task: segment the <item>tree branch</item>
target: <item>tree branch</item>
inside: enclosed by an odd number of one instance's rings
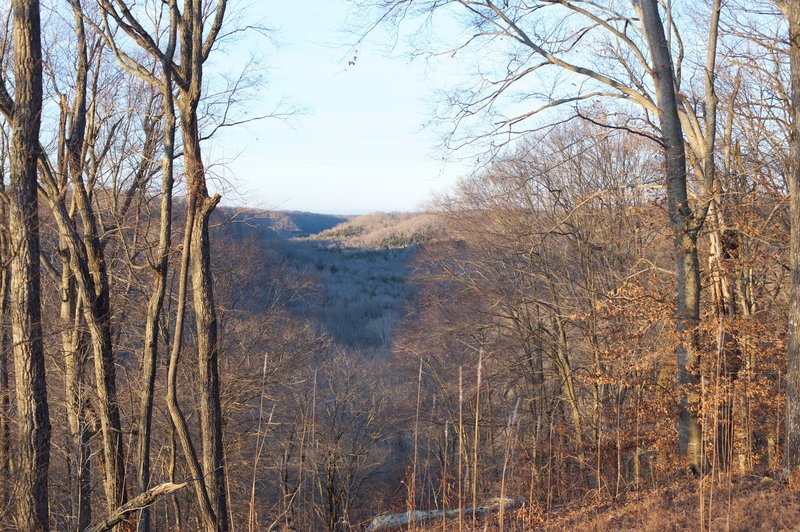
[[[108,517],[102,522],[90,526],[83,532],[101,532],[109,530],[126,519],[129,514],[138,511],[155,503],[160,496],[170,494],[186,486],[186,483],[177,484],[171,483],[165,483],[148,490],[132,499],[125,504],[118,508]]]

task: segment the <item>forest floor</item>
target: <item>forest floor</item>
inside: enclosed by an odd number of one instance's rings
[[[729,482],[717,482],[713,484],[707,479],[701,484],[696,480],[683,478],[663,487],[644,492],[630,492],[616,501],[563,509],[550,515],[542,528],[549,530],[632,530],[655,531],[680,530],[797,530],[800,526],[800,491],[791,489],[784,484],[767,477],[753,476],[741,476]]]
[[[742,476],[729,481],[712,483],[708,480],[703,481],[702,498],[699,481],[687,478],[677,479],[668,485],[644,491],[627,493],[617,499],[570,505],[531,518],[528,507],[509,512],[502,530],[510,532],[533,530],[622,531],[732,530],[737,531],[753,531],[800,530],[800,490],[791,488],[769,477],[753,476]],[[480,521],[473,530],[471,518],[465,518],[462,530],[500,531],[498,519],[495,515]],[[436,530],[458,530],[458,524],[450,520],[444,527],[441,522],[418,529],[432,532]]]

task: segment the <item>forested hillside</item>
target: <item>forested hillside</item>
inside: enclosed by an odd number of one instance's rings
[[[419,211],[355,216],[235,207],[220,196],[237,177],[219,171],[220,131],[287,116],[249,112],[262,87],[256,59],[231,75],[239,36],[257,34],[259,46],[276,46],[271,27],[250,20],[245,6],[226,1],[14,0],[0,5],[0,397],[0,527],[4,530],[444,530],[797,528],[800,515],[800,1],[657,1],[352,0],[356,43],[383,36],[419,61],[455,60],[454,87],[430,88],[440,99],[427,128],[440,128],[445,152],[475,163],[471,171]],[[360,62],[356,48],[348,48],[347,69]],[[309,142],[304,157],[325,144]]]

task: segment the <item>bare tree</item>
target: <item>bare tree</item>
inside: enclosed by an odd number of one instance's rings
[[[700,271],[697,250],[697,237],[702,221],[692,211],[688,200],[684,139],[679,115],[672,59],[656,0],[642,0],[638,5],[653,64],[657,107],[665,157],[668,210],[674,236],[675,269],[677,276],[677,304],[676,317],[677,331],[681,335],[676,350],[679,373],[679,383],[685,387],[698,384],[698,355],[696,347],[696,334],[700,313]],[[679,430],[679,447],[681,454],[687,456],[691,467],[698,473],[701,463],[702,430],[696,413],[689,403],[689,393],[685,388],[681,395],[681,404]]]
[[[9,228],[11,253],[10,303],[17,403],[17,430],[15,472],[16,525],[19,529],[36,530],[49,530],[48,473],[50,446],[50,432],[41,321],[37,171],[42,104],[42,64],[39,1],[12,1],[14,61],[14,96],[13,101],[2,78],[0,85],[0,109],[11,124],[12,136],[10,145]]]
[[[63,343],[67,362],[68,405],[78,407],[74,403],[81,384],[81,320],[86,323],[88,341],[93,355],[98,414],[103,444],[104,486],[108,512],[126,501],[123,437],[117,389],[116,362],[112,340],[111,287],[102,237],[103,227],[92,198],[95,176],[91,176],[86,164],[88,145],[94,140],[92,131],[87,134],[89,121],[90,61],[81,1],[70,1],[77,47],[75,85],[71,104],[64,95],[60,102],[62,117],[56,164],[42,148],[37,156],[44,196],[51,208],[59,234],[63,267],[61,289],[66,300],[62,308],[62,317],[67,323],[74,322],[64,333]],[[88,490],[85,454],[85,434],[81,434],[79,413],[72,411],[73,441],[79,492]],[[84,524],[90,516],[87,500],[82,500],[84,507],[76,506]],[[80,492],[75,494],[76,501],[81,500]]]
[[[159,241],[155,259],[153,289],[148,306],[145,328],[144,350],[142,364],[143,386],[141,396],[139,420],[138,457],[137,469],[140,493],[144,493],[150,486],[150,449],[152,433],[151,427],[157,363],[159,328],[159,322],[166,292],[172,227],[172,220],[174,177],[175,138],[176,122],[172,90],[173,85],[170,71],[166,64],[172,60],[176,43],[175,25],[171,23],[167,49],[162,67],[163,83],[161,87],[162,105],[164,112],[164,132],[161,179],[162,181]],[[145,531],[150,529],[150,508],[144,508],[140,513],[139,530]]]
[[[169,2],[170,24],[179,44],[180,60],[177,64],[172,57],[175,46],[175,37],[170,37],[167,52],[159,48],[157,37],[149,33],[124,2],[102,1],[101,5],[105,13],[148,54],[155,58],[174,80],[178,90],[177,106],[183,142],[184,171],[187,179],[187,213],[184,255],[181,274],[181,292],[179,299],[186,297],[185,268],[190,268],[198,350],[200,421],[202,444],[201,448],[204,489],[198,491],[199,501],[209,500],[211,512],[204,512],[206,524],[225,531],[229,528],[222,429],[222,414],[220,396],[218,327],[213,291],[209,235],[209,217],[221,199],[219,195],[209,196],[200,142],[201,138],[198,120],[198,107],[202,97],[203,67],[221,30],[227,4],[226,0],[219,0],[212,9],[200,0],[187,0],[180,11],[177,0]],[[130,71],[151,79],[150,75],[113,44],[113,36],[106,34],[120,61]],[[176,333],[171,360],[176,363],[181,347],[183,321],[176,320]],[[186,435],[181,439],[190,464],[194,462],[187,431],[179,430]],[[181,427],[180,415],[176,415],[176,426]]]
[[[789,51],[791,74],[791,131],[790,140],[791,172],[789,176],[790,216],[790,266],[791,270],[790,301],[788,328],[786,386],[787,415],[786,420],[785,463],[785,473],[795,479],[800,467],[800,1],[790,0],[783,4],[784,11],[789,23]]]
[[[687,56],[674,12],[667,8],[663,15],[669,29],[665,30],[657,5],[644,2],[610,4],[565,0],[550,2],[496,2],[489,0],[456,0],[449,2],[412,2],[401,0],[364,2],[382,7],[382,20],[420,16],[427,22],[437,13],[453,9],[469,15],[470,37],[446,50],[448,54],[465,54],[475,46],[490,44],[500,59],[497,70],[482,65],[476,69],[475,86],[451,95],[446,105],[452,105],[445,115],[453,125],[447,137],[447,146],[459,148],[491,140],[490,149],[505,146],[521,136],[576,117],[615,129],[626,129],[654,140],[668,149],[665,180],[675,242],[677,290],[676,319],[683,338],[676,348],[683,407],[679,422],[681,437],[680,451],[694,470],[700,465],[700,426],[689,398],[696,368],[696,328],[699,321],[701,282],[696,240],[710,210],[712,191],[719,188],[715,169],[716,107],[715,76],[720,2],[711,3],[707,54],[703,66],[704,94],[699,96],[682,86]],[[687,183],[690,169],[696,172],[704,196],[697,207],[690,206]],[[492,118],[477,126],[472,122],[477,117]],[[687,163],[686,145],[690,148],[691,164]],[[605,106],[595,105],[600,100],[609,103]]]

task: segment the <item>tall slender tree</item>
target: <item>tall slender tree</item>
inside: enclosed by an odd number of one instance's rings
[[[791,171],[789,175],[790,217],[790,260],[791,276],[787,350],[786,391],[787,412],[786,417],[785,465],[786,475],[795,476],[800,470],[800,0],[789,0],[782,5],[789,24],[789,48],[791,87],[791,122],[790,143]]]
[[[202,153],[198,109],[203,93],[203,66],[208,58],[221,31],[228,0],[219,0],[211,7],[201,0],[185,0],[181,10],[176,0],[171,0],[167,6],[170,13],[170,35],[177,34],[179,62],[173,61],[174,41],[169,38],[166,51],[159,46],[158,39],[144,27],[129,5],[119,0],[102,0],[100,4],[106,15],[166,70],[177,88],[176,105],[183,143],[183,161],[187,187],[187,209],[184,257],[191,278],[198,353],[200,427],[203,487],[195,486],[207,526],[211,523],[221,531],[229,528],[222,427],[222,414],[220,394],[218,325],[214,298],[209,231],[209,217],[221,199],[218,194],[209,195]],[[191,469],[196,469],[193,447],[176,402],[175,394],[171,393],[171,412]],[[134,73],[150,79],[154,78],[113,43],[113,35],[106,35],[122,65]],[[181,351],[182,319],[178,319],[171,358],[171,373]],[[181,290],[179,300],[186,296],[186,290]],[[181,271],[181,284],[186,275]],[[206,508],[206,498],[211,508]]]
[[[656,0],[641,0],[638,5],[651,56],[658,114],[664,150],[668,211],[674,235],[673,247],[677,280],[676,326],[680,336],[676,349],[680,385],[686,386],[695,385],[699,382],[698,368],[697,332],[700,316],[700,272],[697,249],[697,237],[701,224],[690,207],[688,198],[686,156],[677,99],[672,58]],[[690,466],[698,473],[701,462],[702,431],[698,416],[689,403],[688,393],[681,393],[679,432],[679,449],[681,454],[687,457]]]
[[[37,166],[42,106],[42,68],[40,10],[38,0],[13,0],[11,4],[14,54],[14,96],[12,100],[4,81],[0,84],[0,108],[11,125],[12,135],[9,152],[10,176],[8,215],[11,252],[10,307],[17,407],[17,427],[15,473],[16,527],[21,530],[49,530],[48,479],[50,432],[42,332],[40,290],[40,253],[37,186]]]

